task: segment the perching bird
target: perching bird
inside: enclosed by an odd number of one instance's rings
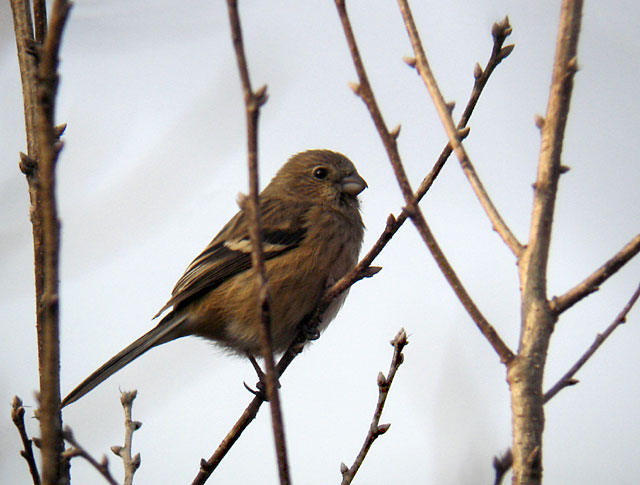
[[[293,156],[283,166],[259,196],[266,272],[271,296],[271,327],[273,347],[276,352],[283,352],[295,338],[299,327],[315,310],[325,290],[355,266],[362,243],[364,227],[359,210],[358,194],[368,186],[350,160],[341,154],[326,150],[309,150]],[[261,354],[260,329],[257,300],[257,282],[251,267],[251,246],[246,213],[241,210],[222,229],[206,248],[188,267],[173,289],[171,297],[154,318],[171,308],[158,325],[117,354],[88,377],[62,401],[62,406],[72,403],[151,348],[184,336],[193,335],[212,340],[235,353],[252,356]],[[332,320],[346,296],[346,291],[324,313],[320,331]]]

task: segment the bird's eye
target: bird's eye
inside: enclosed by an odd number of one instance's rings
[[[320,166],[315,168],[314,169],[312,173],[313,173],[313,177],[320,180],[323,180],[327,178],[329,174],[329,170],[325,167]]]

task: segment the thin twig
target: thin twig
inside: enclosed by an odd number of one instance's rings
[[[553,298],[550,303],[551,311],[556,314],[560,314],[590,294],[599,290],[599,285],[605,281],[635,256],[640,250],[640,234],[638,234],[616,254],[604,264],[579,284],[561,296]]]
[[[546,403],[551,399],[559,392],[566,387],[576,384],[578,381],[573,378],[580,369],[593,355],[604,342],[613,332],[616,328],[625,323],[628,314],[640,296],[640,284],[628,302],[612,323],[606,329],[603,333],[597,335],[593,343],[571,368],[559,379],[557,383],[544,394],[544,403]]]
[[[355,460],[352,466],[349,469],[343,462],[341,465],[342,480],[341,485],[349,485],[353,480],[374,441],[381,435],[388,431],[390,424],[379,424],[381,416],[392,382],[399,367],[404,361],[403,349],[408,343],[407,336],[404,329],[401,329],[395,337],[390,343],[394,347],[394,351],[389,371],[386,377],[380,372],[377,379],[378,389],[378,399],[370,426],[362,447]]]
[[[191,485],[203,485],[238,439],[242,433],[255,418],[260,407],[264,401],[263,395],[256,395],[232,428],[221,442],[211,457],[207,460],[201,459],[200,464],[200,468]]]
[[[46,34],[47,28],[47,19],[46,4],[46,0],[34,0],[33,4],[34,16],[35,38],[36,42],[43,45]]]
[[[256,416],[259,409],[265,400],[265,396],[261,393],[257,393],[234,425],[208,460],[201,459],[200,464],[200,468],[191,485],[203,485],[238,439],[242,433]],[[300,332],[297,337],[295,342],[291,345],[280,359],[276,367],[277,377],[281,376],[289,365],[301,351],[305,340],[304,333]]]
[[[136,455],[132,457],[132,443],[133,433],[139,429],[143,424],[139,421],[132,421],[132,408],[133,402],[137,395],[137,390],[132,391],[121,393],[121,402],[124,410],[125,420],[125,435],[124,446],[112,446],[111,451],[122,459],[124,467],[124,485],[132,485],[133,481],[133,476],[140,466],[141,462],[141,458],[140,453],[136,453]]]
[[[494,229],[517,257],[522,253],[523,247],[504,221],[494,205],[480,180],[460,139],[459,130],[455,125],[451,115],[451,110],[442,95],[430,67],[407,0],[398,0],[399,7],[416,57],[414,65],[426,86],[436,108],[449,139],[450,143],[460,162],[461,166],[482,206],[493,225]],[[505,57],[512,51],[513,45],[502,48]],[[507,31],[508,27],[505,27],[503,31]]]
[[[233,42],[244,94],[247,123],[249,179],[250,189],[247,207],[249,211],[249,230],[252,247],[252,263],[258,284],[259,313],[262,322],[261,343],[266,370],[266,390],[270,405],[280,480],[280,484],[289,484],[290,480],[283,421],[271,337],[270,299],[262,243],[262,233],[259,209],[258,152],[258,120],[261,106],[267,101],[266,85],[254,92],[251,85],[242,37],[242,33],[237,5],[237,0],[227,0]]]
[[[11,418],[19,433],[23,444],[23,450],[21,450],[20,454],[27,462],[32,479],[34,485],[40,485],[41,482],[39,472],[33,452],[32,441],[28,436],[24,421],[24,416],[25,412],[22,401],[18,396],[14,396],[12,404]]]
[[[407,205],[405,209],[447,280],[468,313],[499,356],[502,362],[507,363],[513,359],[513,353],[482,314],[469,295],[444,255],[427,224],[415,198],[398,152],[396,139],[400,129],[395,129],[391,133],[387,128],[372,91],[357,45],[346,9],[344,0],[335,0],[335,2],[359,80],[359,84],[351,86],[354,91],[364,102],[367,107],[386,150]]]
[[[114,479],[109,470],[109,465],[107,457],[103,456],[102,460],[99,462],[94,458],[76,441],[70,428],[66,427],[63,433],[65,440],[74,447],[63,452],[63,458],[69,459],[78,456],[82,457],[96,469],[105,479],[110,485],[119,485],[119,483]]]
[[[27,143],[27,153],[31,160],[38,160],[35,142],[35,112],[37,57],[34,52],[35,40],[29,0],[11,0],[12,11],[21,79]],[[21,167],[28,179],[33,172],[33,167]],[[35,194],[32,190],[31,183],[29,183],[31,203],[33,208],[35,205]]]

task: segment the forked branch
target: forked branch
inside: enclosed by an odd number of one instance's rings
[[[628,314],[640,296],[640,285],[639,285],[625,306],[603,333],[597,335],[593,343],[578,360],[544,395],[544,404],[550,400],[563,389],[578,383],[574,378],[575,375],[594,354],[611,334],[621,325],[625,323]]]
[[[461,141],[459,130],[455,125],[451,115],[451,110],[441,93],[430,67],[416,26],[407,0],[398,0],[399,5],[416,58],[413,64],[423,80],[430,94],[449,139],[450,144],[459,160],[463,170],[484,209],[492,223],[494,228],[514,254],[518,258],[524,249],[504,221],[494,205],[480,180]],[[502,31],[501,35],[506,36],[511,31],[507,18],[502,25],[494,26],[494,31]],[[502,48],[499,54],[502,59],[509,55],[514,46],[507,46]]]
[[[581,24],[582,0],[563,0],[558,31],[551,87],[545,119],[542,123],[542,136],[528,242],[527,246],[519,259],[521,298],[521,327],[518,356],[508,370],[508,379],[511,395],[513,442],[513,485],[539,485],[542,480],[543,467],[544,399],[542,388],[550,340],[558,315],[551,311],[547,295],[548,260],[555,205],[561,168],[561,157],[572,92],[573,80],[577,67],[577,48]]]
[[[465,128],[490,77],[496,68],[505,57],[502,46],[511,29],[506,18],[503,22],[494,24],[492,31],[494,41],[491,54],[484,70],[477,64],[474,70],[474,83],[471,94],[461,117],[457,125],[461,138],[468,136],[469,130]],[[377,257],[408,217],[408,212],[403,209],[397,217],[390,214],[387,220],[386,226],[382,233],[367,254],[361,260],[351,273],[345,276],[345,288],[357,281],[353,279],[362,273]],[[451,144],[447,143],[431,170],[423,180],[415,193],[415,197],[418,202],[425,196],[446,163],[452,152]],[[334,287],[333,291],[343,291]]]
[[[335,0],[335,2],[359,80],[359,84],[351,86],[354,91],[363,101],[367,107],[388,155],[407,205],[405,209],[447,280],[468,313],[499,356],[502,362],[507,363],[513,359],[513,353],[486,319],[472,300],[443,253],[428,226],[420,209],[405,172],[397,147],[396,139],[399,133],[399,127],[390,132],[387,128],[376,101],[365,70],[346,9],[344,0]]]

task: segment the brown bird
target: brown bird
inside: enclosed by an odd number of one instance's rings
[[[368,186],[350,160],[343,155],[327,150],[310,150],[295,155],[288,160],[260,194],[259,200],[263,229],[263,242],[266,272],[271,296],[271,328],[273,345],[275,352],[283,352],[295,338],[299,328],[314,312],[325,290],[355,266],[362,243],[364,227],[359,209],[358,194]],[[242,209],[222,229],[206,248],[188,267],[173,289],[171,297],[154,318],[171,308],[157,326],[139,338],[109,360],[77,386],[61,403],[65,406],[77,400],[113,374],[153,347],[189,335],[204,337],[237,354],[253,356],[261,354],[260,329],[257,300],[257,282],[251,269],[251,243],[249,238],[247,215]],[[346,297],[346,292],[333,302],[324,314],[319,330],[324,329],[334,317]]]

